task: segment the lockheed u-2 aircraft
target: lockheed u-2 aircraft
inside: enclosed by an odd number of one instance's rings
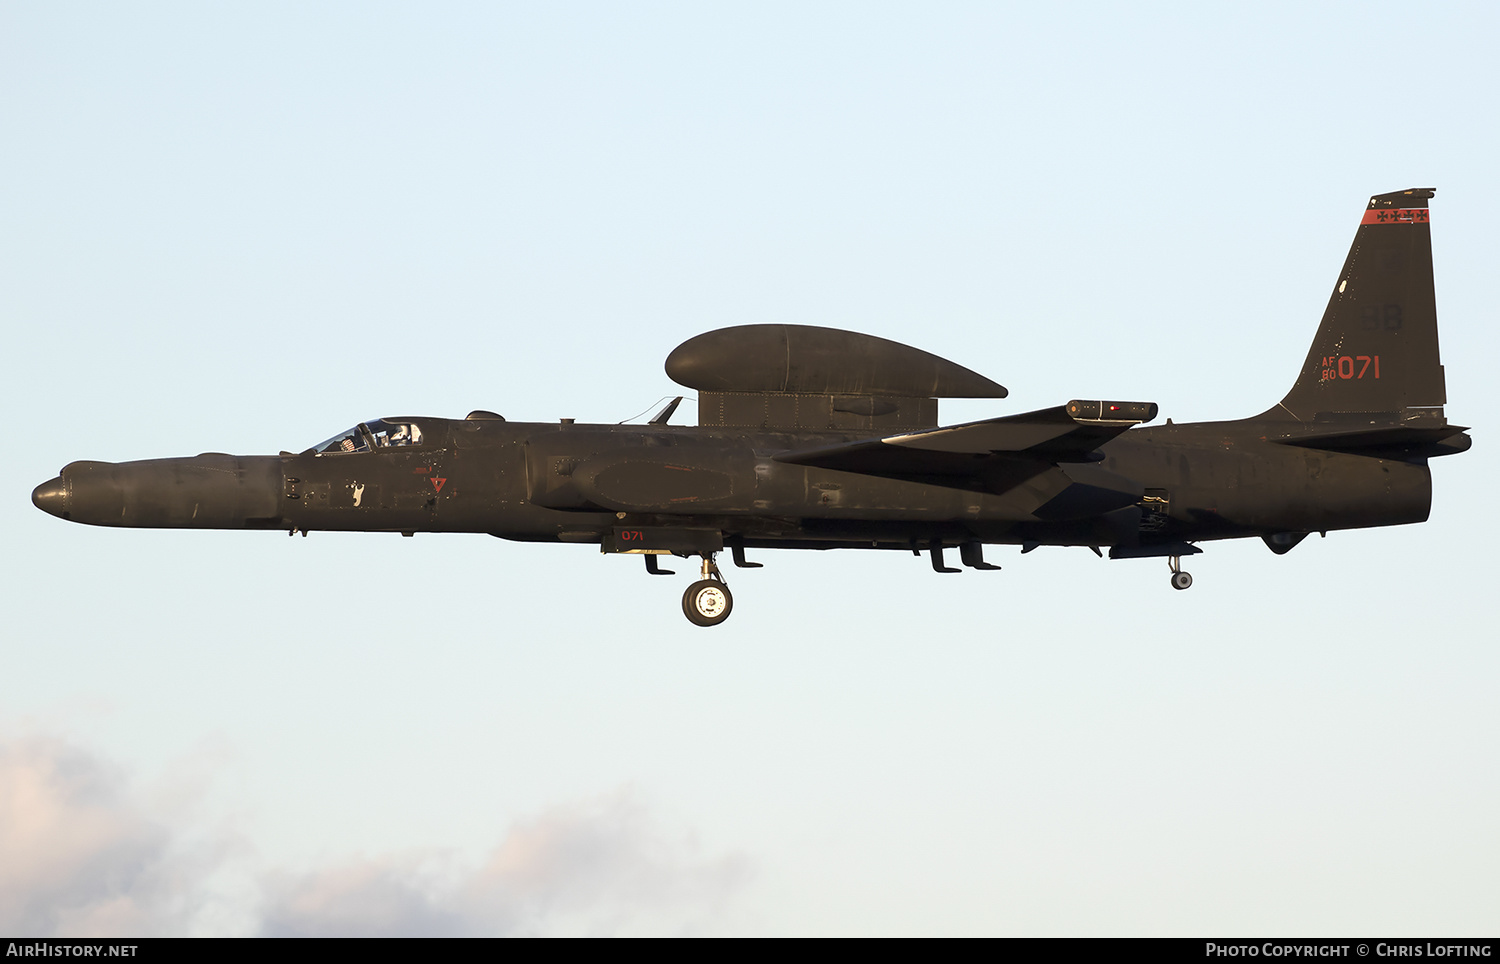
[[[960,572],[944,563],[944,550],[956,548],[963,566],[988,571],[983,545],[1107,547],[1111,558],[1164,557],[1176,590],[1193,583],[1179,561],[1205,541],[1256,536],[1281,555],[1312,532],[1425,522],[1431,503],[1430,458],[1468,450],[1466,428],[1447,423],[1437,331],[1428,204],[1433,190],[1416,189],[1371,197],[1300,374],[1280,403],[1248,419],[1136,428],[1158,414],[1154,403],[1089,400],[957,425],[939,426],[938,398],[1006,398],[1006,388],[966,368],[903,344],[854,332],[793,325],[752,325],[707,332],[679,345],[665,362],[669,377],[698,393],[699,426],[669,425],[680,396],[645,425],[519,424],[482,410],[459,420],[403,416],[364,422],[298,454],[240,457],[221,454],[122,463],[74,462],[32,493],[36,506],[65,520],[105,526],[415,532],[475,532],[518,541],[591,544],[608,553],[641,554],[648,572],[660,575],[659,555],[701,558],[701,576],[683,594],[683,612],[697,626],[716,626],[729,616],[733,598],[714,559],[727,548],[736,566],[754,568],[746,550],[858,548],[926,552],[938,573]]]

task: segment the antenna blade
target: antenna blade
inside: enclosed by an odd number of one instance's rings
[[[650,420],[648,424],[655,425],[666,425],[683,399],[683,395],[675,397],[666,405]]]

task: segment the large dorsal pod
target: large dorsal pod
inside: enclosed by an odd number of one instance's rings
[[[986,377],[936,355],[897,342],[857,332],[813,326],[770,324],[724,328],[698,335],[679,345],[666,359],[666,373],[682,385],[702,391],[798,393],[910,397],[1006,397],[1008,390]]]
[[[1444,374],[1439,355],[1428,201],[1435,191],[1423,188],[1371,197],[1298,380],[1279,406],[1265,415],[1308,421],[1324,416],[1356,414],[1388,414],[1403,418],[1440,414],[1445,401]]]
[[[678,346],[666,359],[666,372],[676,382],[699,392],[699,424],[775,428],[870,430],[927,427],[937,424],[937,397],[1006,397],[1007,389],[982,375],[928,352],[882,338],[844,330],[798,325],[749,325],[716,330],[695,337]]]

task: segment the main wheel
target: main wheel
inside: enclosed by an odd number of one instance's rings
[[[1173,572],[1171,579],[1171,584],[1174,589],[1181,590],[1187,590],[1192,584],[1193,580],[1191,575],[1184,571]]]
[[[698,626],[709,627],[719,625],[730,615],[733,603],[731,594],[723,583],[713,580],[701,580],[690,585],[684,593],[682,603],[684,613],[691,622]]]

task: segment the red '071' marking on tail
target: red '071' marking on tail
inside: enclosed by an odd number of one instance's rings
[[[1370,356],[1363,355],[1355,356],[1324,356],[1321,361],[1320,382],[1340,380],[1362,379],[1368,376],[1376,379],[1380,378],[1380,360],[1378,355]]]

